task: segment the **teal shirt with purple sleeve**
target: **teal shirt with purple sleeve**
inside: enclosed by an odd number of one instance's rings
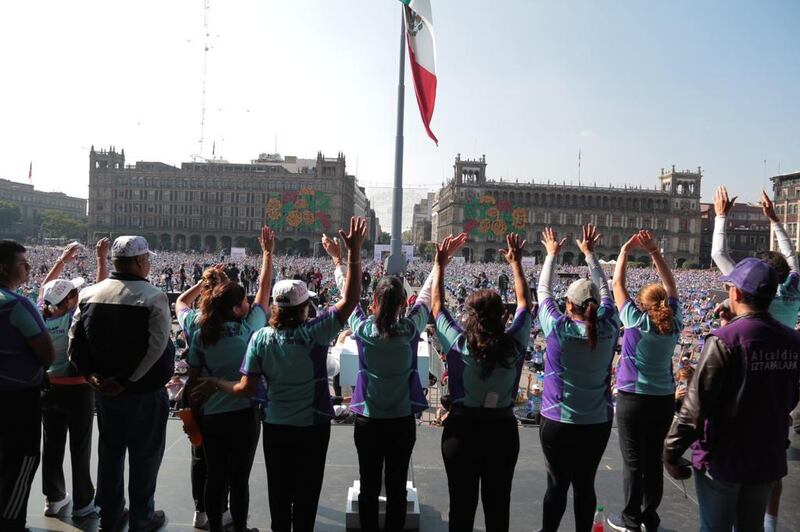
[[[571,319],[560,311],[551,296],[540,302],[539,321],[546,340],[546,351],[544,385],[541,415],[551,420],[573,424],[597,424],[611,421],[613,417],[613,406],[610,385],[611,367],[619,334],[620,323],[617,311],[609,297],[603,297],[597,311],[597,327],[598,341],[594,350],[590,349],[587,338],[585,322]]]
[[[238,381],[240,377],[240,370],[250,339],[254,332],[264,327],[267,322],[266,314],[260,305],[252,305],[247,317],[241,321],[229,321],[224,323],[220,339],[213,345],[207,346],[202,342],[198,323],[199,313],[194,309],[180,311],[178,317],[180,325],[186,334],[189,351],[187,359],[189,366],[200,370],[202,377],[212,376],[231,381]],[[211,395],[202,406],[203,413],[207,415],[219,414],[246,409],[251,406],[250,400],[223,393],[218,391]]]
[[[679,340],[683,324],[681,307],[677,298],[670,298],[667,303],[674,313],[673,330],[671,334],[661,334],[657,332],[648,314],[639,309],[633,300],[627,299],[620,312],[621,323],[625,328],[622,345],[622,354],[618,363],[616,387],[619,391],[637,394],[660,396],[674,395],[674,384],[672,360],[675,348]]]
[[[800,309],[800,273],[792,270],[785,281],[779,285],[776,295],[769,307],[769,311],[777,321],[793,329],[797,326],[798,313]]]
[[[15,391],[39,387],[42,382],[44,369],[29,346],[28,342],[47,332],[47,328],[35,306],[25,297],[0,286],[0,391]]]
[[[268,326],[257,331],[251,338],[240,372],[252,377],[264,376],[267,384],[266,405],[262,412],[264,421],[271,424],[297,426],[309,426],[329,423],[334,414],[328,386],[327,365],[327,354],[330,343],[335,339],[343,326],[333,306],[296,328],[277,329]]]
[[[415,305],[406,317],[400,319],[391,327],[390,336],[382,339],[372,316],[367,317],[359,304],[348,320],[358,351],[359,369],[350,407],[351,411],[369,418],[384,419],[404,417],[423,411],[428,407],[418,372],[418,359],[417,350],[421,332],[427,323],[430,312],[425,304],[420,303]]]
[[[436,318],[437,336],[446,355],[448,370],[448,383],[451,404],[474,408],[511,408],[516,400],[526,347],[529,343],[533,317],[527,308],[517,308],[513,321],[504,333],[511,337],[513,347],[504,364],[498,364],[488,376],[484,376],[484,370],[481,364],[470,352],[460,323],[444,308]]]

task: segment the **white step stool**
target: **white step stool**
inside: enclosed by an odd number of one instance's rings
[[[407,495],[407,511],[404,530],[418,530],[420,525],[420,511],[417,491],[414,487],[412,481],[407,481],[406,487]],[[360,480],[355,480],[353,486],[348,488],[346,508],[346,529],[360,530],[360,523],[358,511],[358,498],[360,491]],[[379,525],[382,529],[385,523],[386,503],[386,497],[382,494],[379,498]]]

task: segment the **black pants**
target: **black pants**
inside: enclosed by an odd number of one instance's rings
[[[410,459],[416,439],[416,422],[413,416],[390,419],[373,419],[358,415],[355,422],[354,439],[359,458],[360,488],[358,503],[361,530],[367,532],[377,532],[379,528],[379,501],[384,464],[387,503],[385,526],[385,531],[400,531],[404,529],[406,516],[407,500],[406,484]]]
[[[205,488],[207,475],[205,455],[203,445],[199,447],[191,446],[191,454],[190,477],[191,486],[195,507],[195,511],[205,513],[206,509],[205,502]]]
[[[487,532],[509,531],[510,498],[514,471],[519,453],[519,436],[517,422],[509,410],[508,416],[486,418],[460,413],[461,409],[454,407],[454,412],[445,419],[441,445],[448,483],[450,501],[449,518],[449,532],[472,532],[478,502],[479,490],[484,512]]]
[[[203,416],[202,427],[207,476],[205,487],[205,505],[211,532],[223,531],[221,519],[230,487],[230,508],[235,530],[240,531],[246,530],[249,507],[249,479],[258,441],[260,425],[258,410],[254,407],[235,411]]]
[[[100,507],[101,527],[113,529],[121,523],[125,502],[125,459],[127,453],[129,468],[128,497],[130,506],[129,525],[130,532],[146,530],[154,516],[155,506],[154,498],[159,471],[165,447],[166,428],[169,411],[169,400],[165,388],[133,394],[124,393],[114,397],[95,394],[99,437],[98,442],[98,456],[97,503]]]
[[[66,496],[66,490],[63,465],[67,435],[69,431],[69,439],[72,477],[73,509],[81,509],[93,503],[95,492],[90,473],[90,464],[94,415],[94,392],[88,384],[78,385],[53,385],[43,394],[42,419],[44,432],[42,462],[42,490],[48,501],[60,501]]]
[[[325,463],[331,428],[329,424],[300,427],[264,423],[263,443],[268,483],[268,494],[271,519],[271,528],[273,532],[302,532],[313,531],[324,474]]]
[[[540,427],[540,439],[547,469],[547,488],[543,502],[543,532],[557,531],[566,508],[568,488],[572,485],[574,504],[575,529],[579,531],[591,530],[593,517],[596,507],[596,495],[594,487],[595,475],[609,438],[612,424],[610,421],[605,423],[586,425],[571,424],[555,421],[542,417]]]
[[[39,447],[41,435],[40,389],[36,387],[18,391],[0,391],[0,473],[0,529],[4,532],[19,532],[25,530],[27,507],[32,482],[40,461]]]
[[[619,392],[616,411],[620,450],[623,458],[623,483],[625,503],[622,513],[623,520],[628,527],[637,528],[643,523],[650,529],[655,530],[660,522],[657,512],[663,493],[663,467],[661,458],[663,447],[663,443],[672,421],[674,399],[673,395],[655,396]]]

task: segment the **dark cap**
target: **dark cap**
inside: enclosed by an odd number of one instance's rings
[[[753,257],[749,257],[742,260],[738,263],[730,274],[722,276],[719,280],[732,284],[742,291],[751,295],[766,296],[774,296],[778,287],[778,273],[765,261]]]

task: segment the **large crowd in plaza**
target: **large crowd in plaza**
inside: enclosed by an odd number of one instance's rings
[[[472,531],[478,499],[482,501],[488,531],[508,530],[511,486],[520,446],[517,426],[521,417],[537,422],[548,472],[541,531],[558,530],[572,488],[576,529],[591,530],[596,506],[594,476],[616,418],[624,467],[624,506],[606,522],[614,530],[657,530],[664,469],[675,478],[695,477],[702,530],[774,530],[777,522],[790,413],[798,403],[800,279],[797,257],[765,193],[761,206],[775,228],[781,250],[733,264],[725,249],[725,218],[733,203],[722,188],[715,195],[716,220],[712,256],[718,268],[706,270],[671,269],[649,231],[636,231],[622,248],[616,264],[600,264],[594,254],[599,229],[587,224],[578,243],[587,266],[556,265],[564,242],[547,227],[536,244],[509,233],[500,263],[453,262],[468,235],[451,236],[438,244],[434,262],[409,261],[404,277],[391,276],[362,253],[366,222],[357,218],[335,238],[322,235],[325,257],[274,256],[274,231],[262,228],[259,254],[233,259],[223,253],[151,252],[144,237],[130,236],[60,249],[0,242],[0,328],[4,336],[0,370],[0,423],[18,428],[0,435],[0,530],[24,530],[31,480],[42,456],[45,515],[57,515],[71,503],[74,518],[100,518],[100,530],[159,530],[167,520],[153,502],[170,406],[166,386],[172,384],[177,362],[190,369],[180,399],[186,430],[192,441],[194,464],[203,463],[204,474],[192,475],[196,526],[219,532],[229,518],[233,531],[248,531],[249,479],[261,431],[268,479],[267,491],[273,530],[313,530],[337,395],[352,417],[360,474],[359,516],[362,530],[378,530],[378,500],[385,471],[386,530],[402,530],[406,517],[406,478],[415,440],[416,420],[430,405],[417,373],[417,345],[427,329],[445,370],[430,380],[444,386],[442,457],[448,477],[450,531]],[[328,351],[349,335],[359,348],[357,384],[345,395],[329,380]],[[94,411],[100,435],[96,493],[89,469]],[[72,495],[68,494],[62,466],[67,432],[71,443]],[[522,256],[538,245],[548,253],[543,264],[522,268]],[[649,253],[653,267],[628,268],[626,255],[633,250]],[[123,476],[126,451],[130,465],[128,511]],[[538,377],[519,385],[528,358]],[[165,292],[180,293],[172,309]],[[514,408],[527,400],[527,417]],[[691,463],[682,457],[691,446]]]

